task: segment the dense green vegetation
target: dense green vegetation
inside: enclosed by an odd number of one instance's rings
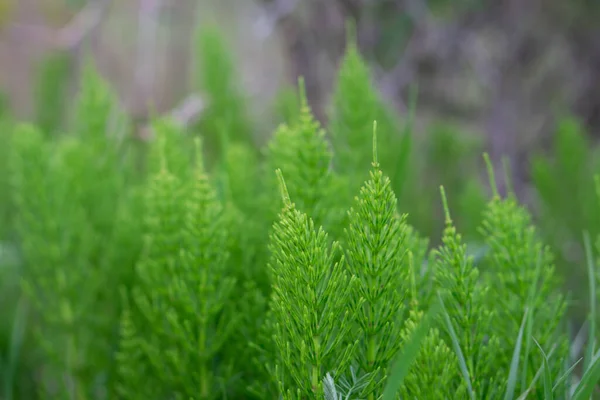
[[[490,159],[481,156],[484,149],[449,125],[438,125],[424,144],[414,140],[410,118],[400,118],[385,106],[354,43],[350,40],[336,83],[329,125],[323,127],[314,119],[300,79],[297,93],[279,106],[282,121],[263,150],[254,145],[257,133],[236,83],[235,63],[215,31],[200,31],[196,47],[202,67],[197,83],[211,101],[199,124],[185,129],[164,116],[153,120],[154,140],[143,146],[128,137],[132,124],[122,112],[110,87],[88,62],[75,103],[62,109],[52,98],[64,76],[59,57],[49,59],[39,81],[37,114],[33,122],[14,121],[6,107],[0,116],[0,257],[2,296],[0,367],[3,399],[410,399],[589,399],[599,395],[600,366],[596,311],[597,256],[600,251],[600,183],[593,178],[600,168],[581,128],[570,119],[560,124],[554,155],[540,155],[533,164],[540,205],[533,214],[511,193],[503,197],[497,191]],[[580,276],[589,306],[574,302],[565,285],[566,271]],[[583,328],[587,341],[570,329],[570,310],[577,307],[589,316]],[[575,263],[562,245],[575,242]],[[487,182],[478,172],[488,171]]]

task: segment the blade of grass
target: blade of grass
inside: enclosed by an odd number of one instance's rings
[[[544,369],[544,365],[542,362],[542,364],[538,369],[534,377],[530,383],[526,391],[521,394],[517,399],[518,400],[526,400],[528,397],[530,392],[532,391],[536,384]],[[550,358],[553,354],[556,349],[556,345],[554,345],[551,350],[548,354],[548,358]]]
[[[536,291],[541,274],[542,260],[542,255],[539,251],[536,258],[536,266],[534,276],[534,282],[529,288],[527,300],[527,308],[531,316],[534,312]],[[524,336],[526,337],[524,359],[528,360],[531,352],[532,344],[531,337],[532,339],[533,322],[533,318],[529,318],[528,317]],[[528,372],[527,368],[523,368],[521,374],[521,389],[527,387],[527,378]]]
[[[576,367],[583,359],[584,358],[580,358],[570,367],[565,372],[556,382],[553,387],[553,391],[554,391],[570,377],[572,372]]]
[[[466,361],[462,351],[460,347],[460,343],[457,335],[452,324],[452,322],[443,302],[442,298],[438,293],[438,298],[443,311],[443,314],[449,334],[450,334],[453,346],[459,362],[459,366],[464,379],[466,383],[470,399],[473,400],[475,399],[475,395],[472,386],[470,375],[468,370]]]
[[[586,370],[575,391],[572,398],[574,400],[589,400],[596,386],[600,380],[600,350],[594,356],[589,366]]]
[[[10,345],[7,363],[7,370],[4,375],[4,389],[5,387],[4,399],[9,400],[13,399],[13,394],[14,378],[19,361],[20,353],[24,337],[27,313],[26,306],[24,299],[21,297],[18,303],[14,318],[10,341]]]
[[[512,400],[516,389],[520,355],[525,327],[528,320],[529,312],[526,308],[523,318],[515,346],[511,363],[507,385],[507,389],[504,398],[506,400]]]
[[[381,400],[395,400],[398,392],[402,384],[403,380],[409,372],[410,367],[418,355],[421,347],[422,342],[428,334],[430,326],[433,320],[437,315],[440,310],[440,304],[434,303],[418,326],[415,330],[406,344],[403,348],[401,353],[396,360],[389,375]]]
[[[596,320],[597,316],[596,311],[596,288],[595,267],[592,252],[590,237],[588,232],[584,232],[584,244],[587,264],[589,288],[589,299],[590,303],[589,320],[589,326],[588,343],[585,355],[584,364],[584,369],[587,369],[595,351],[596,329]]]
[[[532,339],[539,349],[543,357],[543,362],[544,384],[544,400],[552,400],[554,399],[552,387],[552,378],[548,358],[539,342],[534,338]]]

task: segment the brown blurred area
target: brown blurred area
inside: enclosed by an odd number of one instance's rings
[[[507,156],[517,176],[514,183],[517,190],[527,182],[527,154],[547,144],[554,119],[566,112],[576,113],[587,122],[591,133],[595,135],[600,127],[600,11],[593,1],[528,0],[149,0],[0,0],[0,84],[7,92],[18,115],[25,116],[31,111],[31,79],[37,60],[56,45],[56,33],[87,8],[104,8],[87,38],[102,73],[114,84],[126,108],[134,117],[143,119],[150,109],[160,112],[168,110],[192,91],[193,58],[191,54],[194,25],[206,23],[219,23],[235,52],[244,85],[256,113],[266,113],[281,84],[294,83],[298,74],[305,77],[309,99],[319,118],[326,120],[328,101],[345,42],[345,22],[349,19],[356,21],[360,47],[368,60],[381,92],[400,113],[405,111],[410,84],[417,84],[419,89],[418,126],[423,127],[432,121],[449,120],[467,131],[485,135],[492,158]],[[73,58],[73,76],[75,81],[81,49],[69,48]]]

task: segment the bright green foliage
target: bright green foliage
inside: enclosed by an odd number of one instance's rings
[[[351,301],[352,307],[358,309],[355,319],[357,325],[354,336],[360,339],[356,360],[360,371],[371,375],[371,384],[364,389],[363,395],[370,399],[374,399],[381,395],[387,368],[396,355],[402,343],[400,338],[405,310],[404,303],[408,292],[407,281],[407,262],[403,248],[405,236],[405,216],[397,215],[397,203],[388,177],[384,175],[379,166],[376,147],[376,135],[374,135],[374,152],[373,167],[369,180],[361,189],[354,206],[349,212],[349,225],[344,238],[348,271],[357,278],[357,289]]]
[[[291,201],[280,171],[279,170],[284,208],[274,226],[269,245],[272,256],[269,264],[273,290],[270,302],[274,328],[273,339],[277,349],[277,365],[283,372],[283,377],[292,379],[280,382],[281,392],[286,399],[321,399],[323,395],[322,379],[329,371],[335,378],[346,371],[346,367],[351,360],[353,344],[345,345],[350,337],[354,308],[349,302],[355,280],[346,273],[343,259],[339,262],[335,262],[335,253],[339,249],[336,241],[331,249],[325,230],[315,227],[314,221],[304,213],[299,211]]]
[[[14,128],[14,122],[8,113],[8,108],[3,98],[0,108],[0,302],[1,306],[0,311],[0,368],[2,378],[0,380],[0,395],[3,399],[24,398],[35,398],[35,389],[32,365],[36,365],[32,352],[24,348],[24,344],[29,337],[28,310],[27,303],[20,289],[22,274],[22,261],[15,235],[15,210],[11,188],[12,135]]]
[[[220,170],[216,171],[215,184],[226,207],[226,218],[230,226],[229,237],[231,260],[232,265],[242,282],[252,281],[259,284],[265,291],[268,286],[266,279],[266,270],[264,266],[266,262],[266,252],[263,245],[263,238],[267,236],[266,228],[259,198],[259,164],[256,154],[247,145],[232,143],[227,146],[225,154],[226,156]]]
[[[78,202],[69,200],[75,188],[69,177],[69,166],[64,162],[72,147],[68,145],[53,149],[33,126],[20,126],[14,134],[13,149],[11,161],[13,200],[18,212],[16,223],[25,263],[25,277],[23,289],[29,301],[33,303],[39,323],[37,330],[37,339],[46,353],[46,362],[55,368],[49,371],[66,375],[66,382],[58,388],[55,396],[84,395],[91,389],[89,377],[85,376],[85,365],[90,362],[88,353],[100,343],[94,341],[93,331],[98,322],[89,311],[95,300],[102,279],[89,265],[93,241],[92,232],[86,228],[85,211]],[[55,312],[46,312],[47,308]]]
[[[402,213],[408,213],[407,221],[437,244],[443,225],[442,211],[439,207],[437,187],[443,184],[453,195],[450,206],[456,213],[456,223],[468,240],[474,237],[486,199],[479,177],[473,173],[478,167],[474,161],[481,152],[481,143],[462,134],[450,124],[437,124],[427,130],[428,140],[424,143],[414,142],[413,125],[413,113],[416,106],[416,94],[412,93],[408,113],[403,124],[391,113],[372,81],[369,70],[357,47],[355,40],[350,36],[338,74],[332,101],[331,121],[328,126],[335,154],[334,163],[336,171],[349,178],[348,188],[351,195],[368,176],[367,164],[371,156],[367,146],[372,121],[377,119],[379,130],[380,153],[379,157],[382,171],[389,176]]]
[[[227,247],[229,253],[228,264],[230,273],[236,280],[234,303],[241,320],[227,347],[227,352],[235,357],[240,371],[245,371],[238,377],[243,383],[238,384],[243,392],[254,383],[268,378],[268,373],[265,377],[259,374],[266,363],[260,362],[257,369],[255,363],[256,349],[250,345],[259,335],[263,324],[270,284],[266,267],[268,256],[265,244],[268,234],[266,220],[259,203],[259,164],[255,151],[241,143],[228,143],[225,152],[225,157],[216,173],[214,180],[224,204],[224,223],[228,232]]]
[[[410,147],[411,114],[402,133],[378,96],[354,42],[349,44],[336,87],[331,125],[321,127],[308,106],[301,81],[300,95],[287,98],[282,124],[262,155],[250,140],[254,129],[245,116],[247,110],[234,78],[233,62],[213,28],[199,33],[202,85],[209,105],[198,126],[188,130],[205,135],[208,148],[201,152],[192,133],[169,118],[153,118],[152,137],[145,145],[123,137],[128,125],[112,89],[88,62],[65,134],[55,135],[60,119],[40,118],[40,126],[16,125],[10,116],[0,115],[0,246],[0,280],[3,322],[0,326],[0,358],[2,399],[141,399],[379,399],[532,399],[588,400],[600,376],[597,342],[569,344],[565,294],[553,266],[553,250],[567,256],[561,238],[576,241],[586,226],[593,235],[598,203],[588,205],[592,181],[586,170],[597,164],[572,129],[560,146],[559,162],[543,166],[544,212],[556,217],[541,222],[554,231],[535,231],[532,218],[514,197],[485,199],[471,154],[482,150],[466,142],[447,124],[430,132],[436,142]],[[553,197],[580,193],[583,211],[559,211],[570,203]],[[598,272],[588,234],[584,240],[590,278]],[[372,159],[370,135],[375,117],[379,125],[379,153]],[[597,316],[589,316],[588,333],[598,337]],[[449,191],[439,207],[436,179]],[[569,352],[585,354],[580,364],[568,357]],[[592,298],[597,291],[592,280],[588,285]],[[333,152],[324,131],[332,133]],[[537,235],[550,239],[552,250]],[[571,216],[580,222],[564,224]],[[472,235],[478,225],[480,237]]]
[[[518,389],[524,391],[542,363],[542,358],[533,343],[532,337],[546,350],[555,345],[557,354],[556,366],[561,365],[566,349],[566,338],[561,331],[566,309],[565,297],[560,294],[559,281],[554,270],[553,257],[549,248],[541,242],[535,229],[532,224],[530,214],[511,196],[503,200],[496,193],[485,211],[481,232],[489,249],[484,262],[485,273],[484,280],[490,289],[486,299],[496,310],[493,320],[496,334],[502,348],[514,348],[517,334],[526,308],[530,317],[525,336],[526,345],[523,351]],[[508,369],[509,359],[498,359],[495,364],[498,369],[504,362]],[[558,373],[557,367],[553,372]]]
[[[444,206],[446,227],[442,239],[442,246],[435,251],[436,256],[435,263],[434,278],[437,288],[441,293],[452,324],[458,339],[458,344],[465,358],[466,366],[470,381],[468,383],[479,398],[485,398],[489,393],[491,385],[495,384],[493,375],[497,368],[493,366],[493,355],[498,345],[498,341],[493,330],[493,315],[485,306],[486,299],[489,295],[487,288],[479,284],[479,270],[474,267],[472,257],[467,256],[467,248],[453,224],[444,191],[442,189],[442,198]],[[458,382],[454,380],[453,387],[464,389],[464,382]]]
[[[438,400],[447,399],[447,391],[440,388],[452,389],[456,382],[458,367],[455,355],[452,350],[444,341],[440,332],[437,328],[432,328],[424,340],[417,359],[405,379],[401,391],[402,398],[412,398]],[[405,343],[423,319],[423,311],[414,309],[409,312],[400,340]],[[463,385],[459,390],[454,389],[453,396],[457,398],[466,398]]]
[[[325,132],[315,119],[307,103],[302,81],[300,81],[300,102],[301,106],[298,121],[292,126],[280,125],[269,144],[266,163],[268,207],[279,207],[281,203],[275,202],[273,198],[276,186],[276,182],[273,176],[274,169],[281,169],[286,178],[286,183],[291,196],[299,209],[311,217],[317,226],[322,225],[327,228],[339,229],[339,223],[343,216],[343,203],[334,204],[340,200],[335,190],[336,186],[342,184],[341,178],[335,175],[331,169],[332,154],[325,137]]]
[[[193,156],[193,141],[186,135],[186,131],[175,124],[175,122],[168,118],[161,118],[152,122],[152,129],[158,141],[164,142],[163,146],[150,146],[148,153],[146,169],[149,174],[155,174],[159,172],[163,169],[165,162],[169,167],[170,173],[182,180],[189,178]]]
[[[48,385],[54,385],[53,381],[66,373],[68,378],[56,394],[88,395],[94,390],[101,375],[111,375],[111,350],[115,344],[114,328],[119,318],[120,306],[117,290],[137,253],[135,230],[135,219],[126,219],[130,195],[124,192],[128,180],[132,175],[131,166],[120,151],[119,143],[107,133],[118,131],[106,125],[117,110],[114,94],[90,66],[86,73],[76,105],[79,136],[63,136],[57,140],[46,140],[36,128],[23,126],[12,135],[11,150],[12,202],[17,212],[17,231],[25,264],[24,288],[27,299],[36,305],[36,323],[33,328],[40,334],[48,364]],[[116,222],[131,222],[125,226],[117,226]]]
[[[160,399],[166,397],[205,399],[220,398],[219,383],[228,377],[228,364],[223,359],[214,367],[231,332],[236,326],[236,319],[228,306],[235,281],[226,276],[227,254],[225,250],[226,237],[221,218],[222,209],[203,169],[201,154],[198,148],[196,166],[191,182],[185,184],[167,170],[167,164],[150,180],[147,195],[146,239],[142,256],[136,267],[136,278],[132,292],[131,305],[123,319],[122,347],[119,356],[122,367],[119,394],[126,398]]]

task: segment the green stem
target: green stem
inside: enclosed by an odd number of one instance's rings
[[[207,361],[205,356],[206,334],[205,324],[201,323],[199,334],[199,349],[201,358],[200,371],[200,393],[201,399],[207,399],[209,395],[209,391],[210,379],[208,370],[207,365]]]
[[[367,360],[369,371],[372,371],[375,364],[376,352],[376,345],[375,336],[371,335],[368,340],[367,353]],[[375,400],[375,393],[372,392],[368,394],[368,400]]]
[[[320,336],[313,336],[313,342],[315,353],[315,364],[312,368],[311,385],[313,392],[319,397],[320,380],[321,372],[320,346]]]

